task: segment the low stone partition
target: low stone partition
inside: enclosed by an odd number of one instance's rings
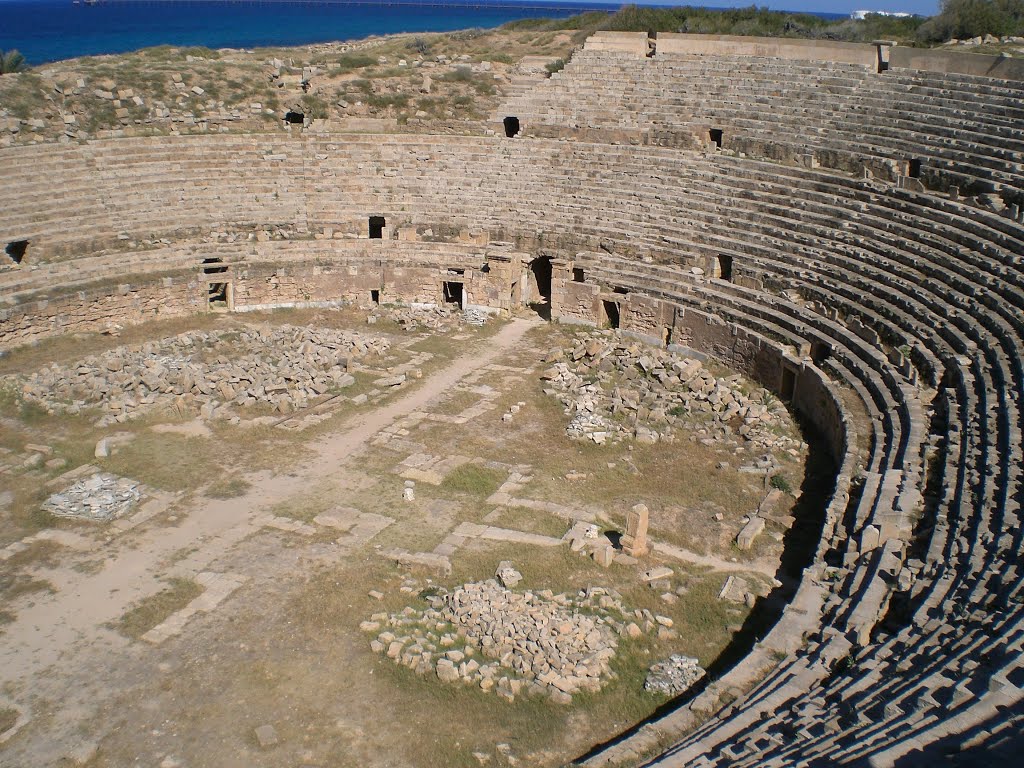
[[[628,32],[598,31],[585,41],[585,49],[589,51],[608,51],[630,54],[640,57],[645,57],[648,52],[648,35],[643,32]]]
[[[818,61],[861,65],[867,67],[876,67],[879,55],[877,46],[864,44],[814,40],[753,37],[725,35],[658,33],[656,45],[656,57],[667,57],[689,55],[714,56],[745,56],[792,60]]]
[[[206,311],[239,311],[308,306],[350,305],[367,306],[389,302],[432,305],[455,304],[464,309],[480,308],[503,313],[513,308],[513,286],[519,285],[531,257],[504,245],[351,239],[347,240],[284,240],[256,243],[209,243],[191,247],[181,244],[171,248],[145,252],[129,259],[124,253],[83,259],[82,265],[98,277],[94,281],[78,282],[75,269],[66,263],[40,266],[24,277],[16,303],[0,308],[0,349],[10,348],[60,334],[107,331],[116,327]],[[196,251],[187,264],[185,252]],[[134,266],[118,269],[125,260]]]
[[[889,65],[891,69],[917,70],[948,74],[954,74],[1007,80],[1024,81],[1024,59],[929,49],[919,49],[900,46],[890,48]]]

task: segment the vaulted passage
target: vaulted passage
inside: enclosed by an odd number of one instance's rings
[[[539,257],[530,262],[530,294],[528,298],[529,305],[544,319],[551,319],[552,273],[552,265],[549,257]]]
[[[10,259],[16,264],[21,264],[27,252],[30,240],[17,240],[9,243],[6,247],[5,252]]]
[[[506,137],[512,138],[518,135],[521,128],[519,119],[514,116],[506,116],[503,121],[503,125]]]
[[[382,216],[370,216],[368,224],[369,238],[372,239],[382,239],[385,226],[386,226],[386,219]]]
[[[448,305],[452,305],[463,308],[463,297],[464,291],[463,282],[445,281],[443,284],[443,302]]]
[[[606,320],[606,325],[608,328],[615,329],[619,328],[620,322],[620,315],[619,304],[613,301],[605,300],[602,303],[604,313]]]

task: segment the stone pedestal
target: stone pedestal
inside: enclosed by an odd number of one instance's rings
[[[633,557],[641,557],[648,554],[647,535],[649,520],[649,510],[644,504],[637,504],[630,511],[627,516],[626,532],[621,539],[621,547],[626,554]]]

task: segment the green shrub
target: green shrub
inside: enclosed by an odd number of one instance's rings
[[[792,494],[792,487],[787,478],[781,474],[777,474],[772,476],[768,484],[773,488],[788,494]]]
[[[27,70],[28,66],[24,56],[15,48],[5,52],[0,49],[0,75],[18,73]]]
[[[933,17],[920,27],[918,37],[924,42],[943,42],[953,38],[966,39],[989,34],[997,36],[1019,35],[1024,34],[1024,0],[943,0],[939,14]]]
[[[553,74],[560,71],[564,69],[566,63],[564,59],[559,58],[545,65],[545,68],[549,74]]]
[[[346,53],[338,57],[337,61],[340,65],[341,71],[351,71],[357,69],[374,66],[377,64],[377,58],[366,54],[350,53]]]
[[[366,97],[366,104],[372,108],[383,109],[391,107],[398,108],[403,108],[407,107],[410,100],[409,94],[371,94]]]
[[[326,119],[329,115],[329,110],[327,102],[318,96],[311,94],[305,94],[300,100],[303,112],[308,118],[317,119]]]
[[[195,46],[180,49],[179,54],[183,59],[189,56],[196,58],[212,59],[215,60],[220,58],[220,53],[205,46]]]
[[[467,66],[457,66],[454,70],[447,72],[438,79],[448,82],[462,82],[467,83],[473,81],[474,75],[471,68]]]

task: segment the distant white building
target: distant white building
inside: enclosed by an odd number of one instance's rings
[[[868,11],[870,10],[856,10],[851,13],[851,18],[855,20],[863,20],[868,15],[873,14],[882,16],[899,17],[910,17],[912,14],[904,12]]]

